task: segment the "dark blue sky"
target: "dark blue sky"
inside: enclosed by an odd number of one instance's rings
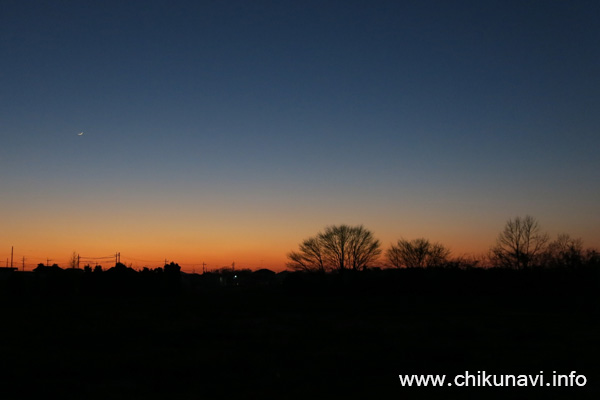
[[[119,216],[117,226],[130,235],[142,223],[168,234],[182,232],[176,251],[207,252],[208,233],[198,233],[193,226],[203,225],[205,231],[222,231],[222,241],[233,235],[237,244],[259,225],[265,249],[286,249],[330,223],[364,223],[387,243],[401,237],[427,236],[461,250],[489,245],[508,217],[532,213],[553,233],[567,231],[593,245],[600,244],[599,134],[600,110],[600,3],[593,1],[111,1],[2,1],[0,5],[0,73],[3,88],[0,97],[0,175],[5,223],[19,227],[13,234],[0,237],[4,247],[15,241],[34,248],[45,236],[31,238],[27,232],[41,219],[56,227],[55,234],[75,227],[76,235],[65,234],[63,246],[86,246],[74,238],[117,246],[104,236],[89,235],[89,226],[110,230],[106,206]],[[38,218],[24,226],[28,214]]]

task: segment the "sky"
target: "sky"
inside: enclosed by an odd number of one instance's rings
[[[384,250],[397,240],[424,237],[450,247],[454,256],[485,253],[511,217],[533,215],[552,237],[563,232],[583,239],[585,247],[600,247],[600,24],[600,3],[596,1],[165,1],[0,1],[0,264],[7,263],[14,245],[14,265],[28,269],[49,259],[65,267],[74,251],[93,263],[121,252],[121,261],[136,268],[161,266],[165,260],[178,262],[186,272],[224,267],[285,269],[286,255],[303,240],[334,224],[365,225],[381,242]]]

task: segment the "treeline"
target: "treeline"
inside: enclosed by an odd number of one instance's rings
[[[94,267],[86,266],[82,269],[76,268],[62,268],[56,264],[49,266],[41,264],[31,272],[27,271],[23,272],[13,269],[4,269],[0,273],[0,288],[6,293],[17,295],[50,295],[54,296],[75,295],[113,294],[117,295],[136,294],[178,293],[181,288],[181,267],[175,263],[168,264],[163,267],[154,269],[145,268],[141,271],[137,271],[121,263],[117,263],[114,267],[105,270],[99,265]]]
[[[121,296],[140,295],[175,295],[188,293],[200,293],[204,291],[232,287],[262,287],[279,285],[289,272],[279,274],[267,269],[258,270],[225,268],[201,274],[184,274],[177,263],[172,262],[161,267],[152,269],[146,267],[139,271],[120,263],[105,270],[99,265],[93,267],[86,265],[83,269],[75,268],[62,268],[56,264],[49,266],[41,264],[32,271],[19,271],[15,268],[0,268],[0,295],[49,295],[54,296],[77,295],[117,295]]]
[[[226,268],[201,274],[185,274],[175,262],[154,269],[144,268],[139,271],[120,263],[106,270],[99,266],[86,265],[83,269],[75,268],[76,262],[72,263],[71,268],[64,269],[55,264],[51,266],[40,264],[33,272],[20,272],[13,268],[0,268],[0,294],[101,295],[143,295],[197,293],[224,288],[275,288],[294,291],[334,291],[338,289],[425,293],[470,294],[479,293],[483,290],[492,293],[544,287],[571,291],[571,287],[600,289],[600,254],[596,249],[584,248],[582,239],[573,239],[567,234],[561,234],[552,242],[533,217],[510,219],[485,258],[451,258],[449,248],[420,237],[412,240],[400,239],[383,253],[380,243],[371,232],[362,226],[331,226],[300,244],[299,249],[288,254],[288,270],[279,273],[266,269],[257,270]]]
[[[15,270],[0,270],[0,295],[12,297],[27,296],[48,296],[52,297],[77,296],[171,296],[256,291],[277,292],[293,294],[344,295],[385,295],[414,296],[422,298],[498,297],[527,297],[586,298],[585,304],[590,304],[590,296],[598,298],[597,294],[600,289],[600,265],[540,267],[520,269],[502,267],[482,268],[464,268],[457,266],[414,268],[371,268],[360,271],[348,270],[343,273],[331,272],[284,271],[279,273],[266,269],[254,271],[247,269],[236,270],[226,269],[200,274],[182,274],[178,265],[172,263],[161,268],[136,271],[122,264],[106,270],[64,269],[57,266],[41,267],[32,272],[22,272]]]
[[[478,257],[451,257],[450,249],[439,243],[434,243],[424,238],[409,240],[401,238],[383,253],[380,241],[374,237],[373,233],[362,226],[350,226],[346,225],[330,226],[318,234],[303,241],[297,250],[289,253],[287,267],[294,271],[317,272],[323,273],[328,272],[364,271],[374,267],[393,268],[434,268],[445,267],[450,268],[497,267],[517,269],[525,269],[533,267],[553,267],[586,268],[600,265],[600,252],[592,248],[584,248],[582,239],[573,238],[568,234],[560,234],[552,241],[547,233],[542,232],[539,223],[530,215],[509,220],[488,253]]]

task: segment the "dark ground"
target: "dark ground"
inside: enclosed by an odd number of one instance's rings
[[[290,280],[287,284],[260,288],[230,287],[167,295],[87,295],[83,293],[9,295],[2,297],[0,345],[0,398],[47,398],[53,394],[80,399],[203,399],[276,398],[280,399],[337,398],[392,399],[443,398],[600,398],[598,273],[578,275],[534,276],[492,276],[490,272],[461,276],[420,272],[396,277],[361,277],[347,281],[302,279]],[[402,388],[397,374],[453,374],[484,370],[489,373],[536,374],[543,370],[547,381],[553,371],[567,375],[572,369],[587,376],[586,387],[547,388]]]

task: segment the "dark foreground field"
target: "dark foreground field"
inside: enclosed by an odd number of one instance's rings
[[[53,394],[82,399],[148,399],[331,398],[397,399],[414,398],[536,398],[600,398],[600,371],[599,310],[597,273],[583,276],[525,277],[468,276],[468,284],[458,282],[462,277],[416,273],[390,279],[355,279],[349,281],[298,279],[287,284],[253,288],[229,287],[165,295],[36,294],[3,296],[0,308],[2,323],[0,338],[0,398],[49,398]],[[586,387],[539,388],[407,388],[400,386],[398,374],[453,374],[485,370],[489,373],[522,374],[544,374],[548,382],[554,370],[563,375],[574,371],[587,377]]]

